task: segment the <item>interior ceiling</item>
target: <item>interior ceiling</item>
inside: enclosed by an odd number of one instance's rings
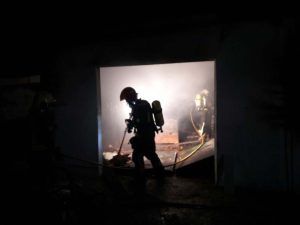
[[[245,20],[263,18],[258,16],[254,17],[241,16],[231,17],[222,15],[210,14],[183,14],[170,16],[162,15],[157,15],[149,17],[145,16],[121,16],[117,17],[113,16],[96,16],[90,17],[74,15],[74,16],[65,15],[61,16],[56,15],[46,16],[48,15],[40,16],[32,15],[28,14],[4,25],[2,32],[2,58],[4,60],[1,77],[15,77],[42,74],[49,71],[56,58],[62,51],[83,45],[97,44],[107,40],[123,40],[127,38],[148,36],[174,32],[199,26],[208,26],[234,22]]]

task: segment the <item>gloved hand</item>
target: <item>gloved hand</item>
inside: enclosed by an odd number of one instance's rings
[[[125,119],[125,122],[127,126],[127,129],[128,133],[131,133],[134,126],[133,125],[133,121],[129,119]]]

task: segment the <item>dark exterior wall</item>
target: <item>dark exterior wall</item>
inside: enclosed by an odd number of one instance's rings
[[[291,107],[296,100],[294,87],[296,87],[294,73],[296,67],[297,47],[293,41],[293,21],[283,21],[279,23],[261,22],[241,24],[231,27],[223,41],[217,60],[217,137],[218,161],[220,182],[231,191],[236,187],[262,190],[283,191],[294,191],[299,192],[299,147],[295,141],[300,137],[296,130],[298,126],[297,109]]]
[[[218,118],[217,122],[218,140],[218,159],[224,162],[224,184],[229,187],[232,186],[248,187],[262,189],[286,189],[284,135],[285,131],[279,109],[283,106],[283,88],[279,79],[280,67],[280,60],[279,29],[267,23],[250,23],[248,24],[238,25],[231,30],[224,40],[217,61],[217,106]]]
[[[67,53],[61,57],[58,63],[59,79],[58,77],[59,88],[57,92],[57,96],[58,104],[56,112],[57,128],[57,132],[56,145],[60,148],[62,152],[68,156],[75,157],[80,159],[94,162],[98,162],[98,146],[97,105],[97,86],[96,77],[97,71],[95,66],[90,63],[91,54],[86,54],[79,50],[75,53]],[[80,164],[86,166],[90,164],[83,163],[77,160],[72,160],[70,164]],[[84,171],[90,174],[94,171],[98,171],[95,166],[95,170],[90,170]]]
[[[299,32],[299,20],[295,20],[289,21],[289,20],[285,22],[285,47],[283,56],[283,61],[284,69],[282,72],[283,82],[286,88],[286,99],[285,97],[286,104],[285,110],[287,113],[287,121],[288,132],[286,136],[286,158],[289,163],[287,169],[288,179],[288,183],[290,187],[291,191],[295,191],[300,194],[300,129],[299,131],[300,122],[299,118],[300,112],[300,108],[298,107],[299,97],[299,58],[300,46],[299,39],[300,41]]]

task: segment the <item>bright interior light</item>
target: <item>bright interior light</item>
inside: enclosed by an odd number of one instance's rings
[[[164,129],[164,133],[157,135],[159,137],[165,137],[164,141],[175,141],[174,137],[177,135],[178,140],[178,130],[183,129],[180,123],[193,107],[201,104],[201,97],[197,95],[195,100],[195,95],[204,89],[208,89],[212,94],[214,89],[214,61],[207,61],[205,62],[198,62],[182,63],[132,66],[100,67],[101,112],[103,149],[109,149],[108,145],[117,148],[121,141],[125,125],[125,119],[129,118],[129,114],[131,110],[125,101],[120,101],[120,93],[122,89],[129,86],[134,88],[138,94],[138,98],[146,99],[150,104],[155,100],[160,101],[163,111],[165,122]],[[126,139],[123,146],[126,147]],[[130,138],[129,134],[126,138]]]

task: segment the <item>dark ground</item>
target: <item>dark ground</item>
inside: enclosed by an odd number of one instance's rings
[[[111,169],[105,169],[104,175],[93,179],[86,176],[75,176],[63,167],[58,169],[54,182],[49,179],[40,179],[36,176],[23,174],[14,177],[10,176],[7,181],[9,185],[4,184],[9,190],[4,191],[5,203],[3,224],[17,224],[21,223],[32,224],[136,224],[188,225],[192,224],[219,225],[230,224],[295,224],[297,220],[299,198],[283,193],[260,192],[236,190],[234,194],[224,193],[223,189],[214,185],[212,177],[182,174],[176,174],[169,172],[163,182],[157,180],[149,173],[146,185],[144,190],[138,188],[134,181],[130,171],[121,173]]]

